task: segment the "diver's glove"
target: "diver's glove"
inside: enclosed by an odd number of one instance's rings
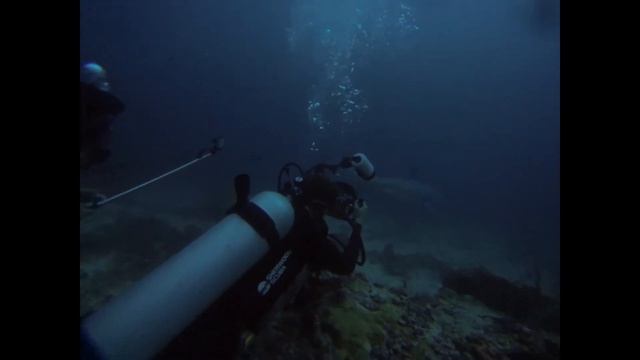
[[[107,198],[106,196],[96,191],[92,190],[80,190],[80,202],[84,207],[88,209],[92,209],[97,208],[99,202]]]

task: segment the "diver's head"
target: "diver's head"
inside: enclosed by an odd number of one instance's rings
[[[102,66],[96,63],[90,62],[82,65],[80,71],[80,81],[86,84],[95,86],[97,88],[103,91],[108,92],[110,91],[110,85],[107,79],[106,72]]]

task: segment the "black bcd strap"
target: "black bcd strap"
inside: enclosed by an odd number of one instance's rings
[[[280,237],[274,222],[264,210],[252,202],[250,202],[236,209],[234,212],[247,222],[260,236],[267,240],[270,247],[274,247],[277,243]]]

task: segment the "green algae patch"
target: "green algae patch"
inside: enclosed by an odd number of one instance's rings
[[[399,306],[394,305],[390,303],[386,303],[381,305],[379,309],[374,312],[376,316],[377,321],[387,323],[396,323],[401,317],[404,312]]]
[[[371,285],[365,280],[359,277],[355,277],[350,281],[346,284],[346,288],[356,293],[360,293],[365,294],[369,293],[371,290]]]
[[[385,333],[383,329],[380,325],[375,315],[351,301],[346,301],[342,304],[329,309],[326,324],[336,346],[338,355],[340,359],[348,359],[353,360],[368,359],[373,344],[380,344],[384,342]]]

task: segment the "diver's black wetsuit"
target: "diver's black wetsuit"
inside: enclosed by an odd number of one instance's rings
[[[111,124],[115,116],[123,112],[125,107],[123,103],[115,96],[99,89],[94,86],[80,82],[80,139],[81,161],[81,168],[86,169],[92,165],[105,161],[109,156],[108,144]]]
[[[281,246],[275,247],[193,323],[167,346],[156,358],[161,359],[231,359],[237,354],[240,334],[245,329],[253,330],[263,316],[294,281],[305,265],[309,265],[309,270],[327,270],[339,274],[350,274],[354,269],[362,247],[359,224],[352,224],[354,230],[346,246],[342,249],[327,238],[328,228],[324,221],[314,220],[305,207],[296,206],[296,220],[289,234],[283,239]]]

